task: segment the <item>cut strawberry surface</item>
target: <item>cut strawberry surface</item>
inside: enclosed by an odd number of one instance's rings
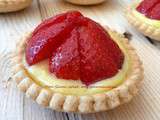
[[[49,64],[50,70],[53,74],[54,73],[57,77],[65,79],[72,79],[76,80],[80,78],[80,58],[78,49],[78,33],[75,28],[71,33],[70,37],[68,38],[67,39],[64,44],[63,44],[55,51],[54,51],[53,55],[50,60],[50,66]]]
[[[65,18],[62,22],[57,22],[58,19],[54,19],[52,22],[54,23],[52,25],[48,26],[48,22],[46,20],[44,25],[44,23],[43,22],[41,27],[40,25],[33,33],[34,33],[29,40],[28,43],[26,50],[26,59],[29,65],[32,65],[38,62],[51,56],[51,54],[58,46],[64,42],[65,38],[67,38],[68,35],[75,26],[77,17],[79,17],[80,14],[76,14],[79,12],[72,12],[71,14],[67,13],[63,15],[65,15],[67,14],[66,20]],[[50,21],[51,21],[49,18],[49,24],[51,24]],[[53,21],[56,20],[56,22]],[[46,23],[46,27],[45,25]]]
[[[28,65],[32,65],[45,59],[49,58],[49,68],[50,72],[55,74],[59,78],[76,80],[80,79],[84,84],[89,85],[95,82],[99,81],[103,79],[109,78],[117,74],[118,70],[122,67],[124,59],[124,55],[117,44],[113,41],[109,34],[99,24],[88,18],[82,16],[81,13],[75,11],[68,13],[59,15],[54,18],[44,22],[37,27],[30,38],[26,48],[26,58]]]
[[[101,30],[101,33],[98,33],[102,35],[102,33],[104,37],[105,36],[104,38],[106,39],[104,40],[106,44],[104,45],[106,45],[105,48],[107,45],[108,52],[109,50],[108,55],[109,53],[111,57],[112,57],[118,68],[119,69],[121,68],[124,60],[124,55],[117,44],[115,43],[109,35],[106,30],[97,23],[90,19],[86,18],[89,22],[88,25],[88,26],[92,26],[93,28],[90,29],[95,30],[96,30],[100,32]],[[99,35],[94,35],[97,36]]]
[[[120,62],[116,62],[116,60],[118,61],[120,60],[119,57],[123,56],[121,51],[114,41],[112,40],[111,39],[107,32],[104,32],[100,26],[98,24],[91,20],[86,18],[88,22],[88,25],[83,27],[80,27],[79,30],[80,37],[79,40],[80,48],[81,64],[80,68],[81,72],[81,81],[88,85],[94,82],[107,78],[114,76],[118,71],[118,66],[119,66],[123,65],[118,63]],[[118,55],[116,56],[117,53],[119,53],[119,56]],[[116,52],[115,53],[115,54],[112,53]]]
[[[159,15],[160,17],[159,13],[160,15],[159,8],[160,10],[159,3],[160,5],[160,0],[143,0],[137,8],[136,7],[137,11],[138,11],[143,14],[147,17],[153,19],[155,19],[160,20],[160,18]]]

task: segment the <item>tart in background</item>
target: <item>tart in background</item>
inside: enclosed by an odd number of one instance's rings
[[[73,4],[82,5],[94,5],[99,4],[105,1],[106,0],[67,0],[65,1],[69,2]]]
[[[99,24],[92,20],[84,16],[79,11],[70,11],[70,12],[59,14],[42,22],[34,31],[24,36],[17,45],[17,49],[13,58],[14,63],[13,68],[14,73],[13,78],[17,83],[19,89],[24,92],[29,97],[36,101],[39,104],[48,107],[57,111],[87,113],[99,112],[112,109],[124,103],[129,102],[138,91],[141,85],[143,78],[143,69],[142,64],[138,56],[125,37],[106,27],[104,28]]]
[[[160,41],[160,1],[158,0],[145,0],[139,1],[141,0],[136,0],[135,2],[130,5],[126,11],[126,16],[129,22],[130,23],[139,31],[145,35],[153,39]]]
[[[32,0],[0,0],[0,13],[12,12],[16,11],[21,10],[27,7],[31,4]]]

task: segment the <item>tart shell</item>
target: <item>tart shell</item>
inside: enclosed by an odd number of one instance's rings
[[[82,5],[92,5],[99,4],[105,1],[106,0],[67,0],[65,1],[69,2],[73,4]]]
[[[123,38],[123,42],[131,57],[133,61],[131,71],[126,80],[119,86],[105,93],[89,95],[80,96],[66,95],[59,93],[57,93],[46,88],[44,88],[40,86],[34,82],[32,80],[29,76],[25,74],[23,67],[22,61],[26,44],[27,39],[30,37],[31,33],[28,33],[24,35],[24,36],[17,45],[17,49],[12,58],[13,66],[13,73],[14,73],[12,78],[16,81],[18,87],[21,91],[25,92],[26,96],[33,99],[34,100],[39,104],[43,106],[48,107],[54,110],[59,111],[68,112],[87,113],[91,113],[109,110],[114,108],[124,103],[129,102],[138,91],[141,85],[143,78],[143,69],[142,64],[138,56],[135,51],[130,45],[128,41],[124,36],[114,32],[119,38]],[[108,27],[107,30],[109,30]]]
[[[0,0],[0,11],[1,13],[12,12],[16,11],[21,10],[27,7],[31,4],[32,0]]]
[[[134,13],[131,7],[132,7],[132,4],[131,6],[130,5],[126,11],[126,18],[127,18],[129,23],[135,27],[136,29],[145,35],[155,40],[160,41],[160,27],[158,28],[155,27],[146,23],[138,18]]]

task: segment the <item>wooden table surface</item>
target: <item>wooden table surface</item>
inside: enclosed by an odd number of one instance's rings
[[[160,46],[158,42],[149,39],[144,36],[138,32],[131,26],[127,22],[124,16],[123,11],[127,4],[131,2],[130,0],[108,0],[103,4],[95,6],[75,6],[71,4],[67,3],[62,0],[34,0],[33,4],[28,8],[22,11],[14,13],[0,14],[0,78],[0,120],[83,120],[81,119],[90,120],[141,120],[160,120]],[[56,112],[52,110],[44,108],[40,106],[31,100],[26,98],[16,87],[15,82],[11,78],[11,67],[10,54],[7,54],[15,49],[15,44],[19,39],[22,34],[33,29],[37,25],[44,19],[54,15],[61,12],[67,11],[68,10],[78,10],[87,16],[88,16],[104,25],[107,25],[112,28],[122,33],[126,32],[130,35],[130,43],[136,48],[138,53],[140,57],[143,62],[145,71],[145,78],[143,86],[139,94],[129,103],[121,106],[113,110],[106,112],[99,113],[86,115],[75,114],[71,114]]]

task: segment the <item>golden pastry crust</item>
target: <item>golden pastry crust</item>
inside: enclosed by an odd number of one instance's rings
[[[136,16],[133,11],[132,6],[131,4],[126,11],[126,15],[125,13],[127,20],[128,18],[128,22],[132,25],[139,31],[145,35],[153,39],[160,41],[160,27],[158,28],[146,23],[143,21],[139,19],[140,18]]]
[[[23,9],[27,7],[31,4],[32,0],[0,0],[0,12],[3,13],[8,12],[12,12],[17,11]]]
[[[140,87],[141,83],[143,79],[143,71],[142,64],[134,49],[130,46],[128,41],[124,36],[114,32],[119,38],[123,38],[123,42],[130,55],[132,60],[133,60],[132,70],[123,84],[105,93],[90,95],[77,96],[69,95],[64,95],[60,93],[57,93],[46,88],[44,88],[35,83],[32,80],[24,71],[22,61],[26,44],[26,41],[30,35],[31,34],[26,34],[20,41],[17,45],[17,49],[15,53],[12,58],[14,62],[13,68],[14,76],[13,74],[13,79],[17,82],[18,88],[24,92],[25,92],[26,96],[31,98],[36,101],[40,105],[48,107],[54,110],[66,112],[67,112],[90,113],[104,111],[115,108],[116,107],[124,103],[129,102],[132,98],[138,91]]]
[[[82,5],[92,5],[99,4],[105,1],[106,0],[65,0],[73,4]]]

